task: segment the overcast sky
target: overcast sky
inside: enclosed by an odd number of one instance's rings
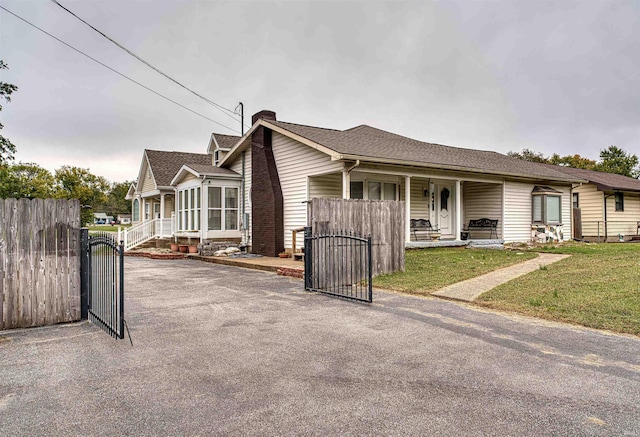
[[[59,0],[64,6],[181,83],[222,106],[232,109],[242,100],[248,124],[251,114],[266,108],[275,111],[279,120],[339,129],[365,124],[427,142],[505,152],[527,148],[546,154],[579,154],[596,160],[600,150],[613,144],[640,156],[640,1],[583,1],[309,2]],[[144,148],[205,153],[211,132],[234,134],[231,130],[200,117],[156,95],[83,56],[0,9],[0,56],[11,69],[2,71],[0,80],[20,86],[0,113],[4,134],[18,147],[17,160],[37,163],[51,170],[66,164],[84,167],[115,182],[136,179]],[[50,1],[0,0],[0,5],[127,76],[201,114],[239,131],[241,124],[148,68]]]

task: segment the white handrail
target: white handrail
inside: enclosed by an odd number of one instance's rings
[[[160,219],[154,219],[149,221],[143,222],[137,225],[127,229],[124,229],[122,239],[124,242],[124,247],[125,251],[129,250],[134,247],[160,235],[155,231],[159,228],[158,223]]]

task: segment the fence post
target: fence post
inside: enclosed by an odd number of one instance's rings
[[[372,237],[368,235],[367,239],[368,255],[368,301],[372,303]]]
[[[124,241],[120,241],[120,245],[118,249],[119,261],[119,303],[118,301],[119,309],[119,324],[118,329],[119,333],[118,338],[123,340],[124,336],[124,254],[125,250]]]
[[[80,229],[81,241],[80,261],[81,267],[80,275],[81,277],[80,298],[81,310],[81,320],[88,320],[88,305],[89,283],[89,251],[88,240],[89,236],[88,232],[88,228],[84,227]]]
[[[312,254],[312,227],[308,226],[304,228],[304,271],[305,285],[305,289],[309,289],[312,288],[311,278]]]

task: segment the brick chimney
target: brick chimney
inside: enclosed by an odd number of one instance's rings
[[[284,250],[284,243],[283,196],[272,148],[272,131],[261,126],[252,133],[251,140],[251,177],[252,231],[252,252],[266,256],[274,257]],[[276,121],[276,115],[274,111],[263,110],[252,116],[252,125],[260,119]]]

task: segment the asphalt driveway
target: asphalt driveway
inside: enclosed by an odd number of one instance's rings
[[[640,431],[640,340],[524,318],[503,316],[450,302],[374,292],[374,305],[360,304],[302,291],[302,281],[257,271],[191,261],[166,261],[126,258],[126,316],[134,343],[113,340],[92,324],[85,323],[0,333],[0,435],[292,435],[369,434],[454,435],[638,435]]]

